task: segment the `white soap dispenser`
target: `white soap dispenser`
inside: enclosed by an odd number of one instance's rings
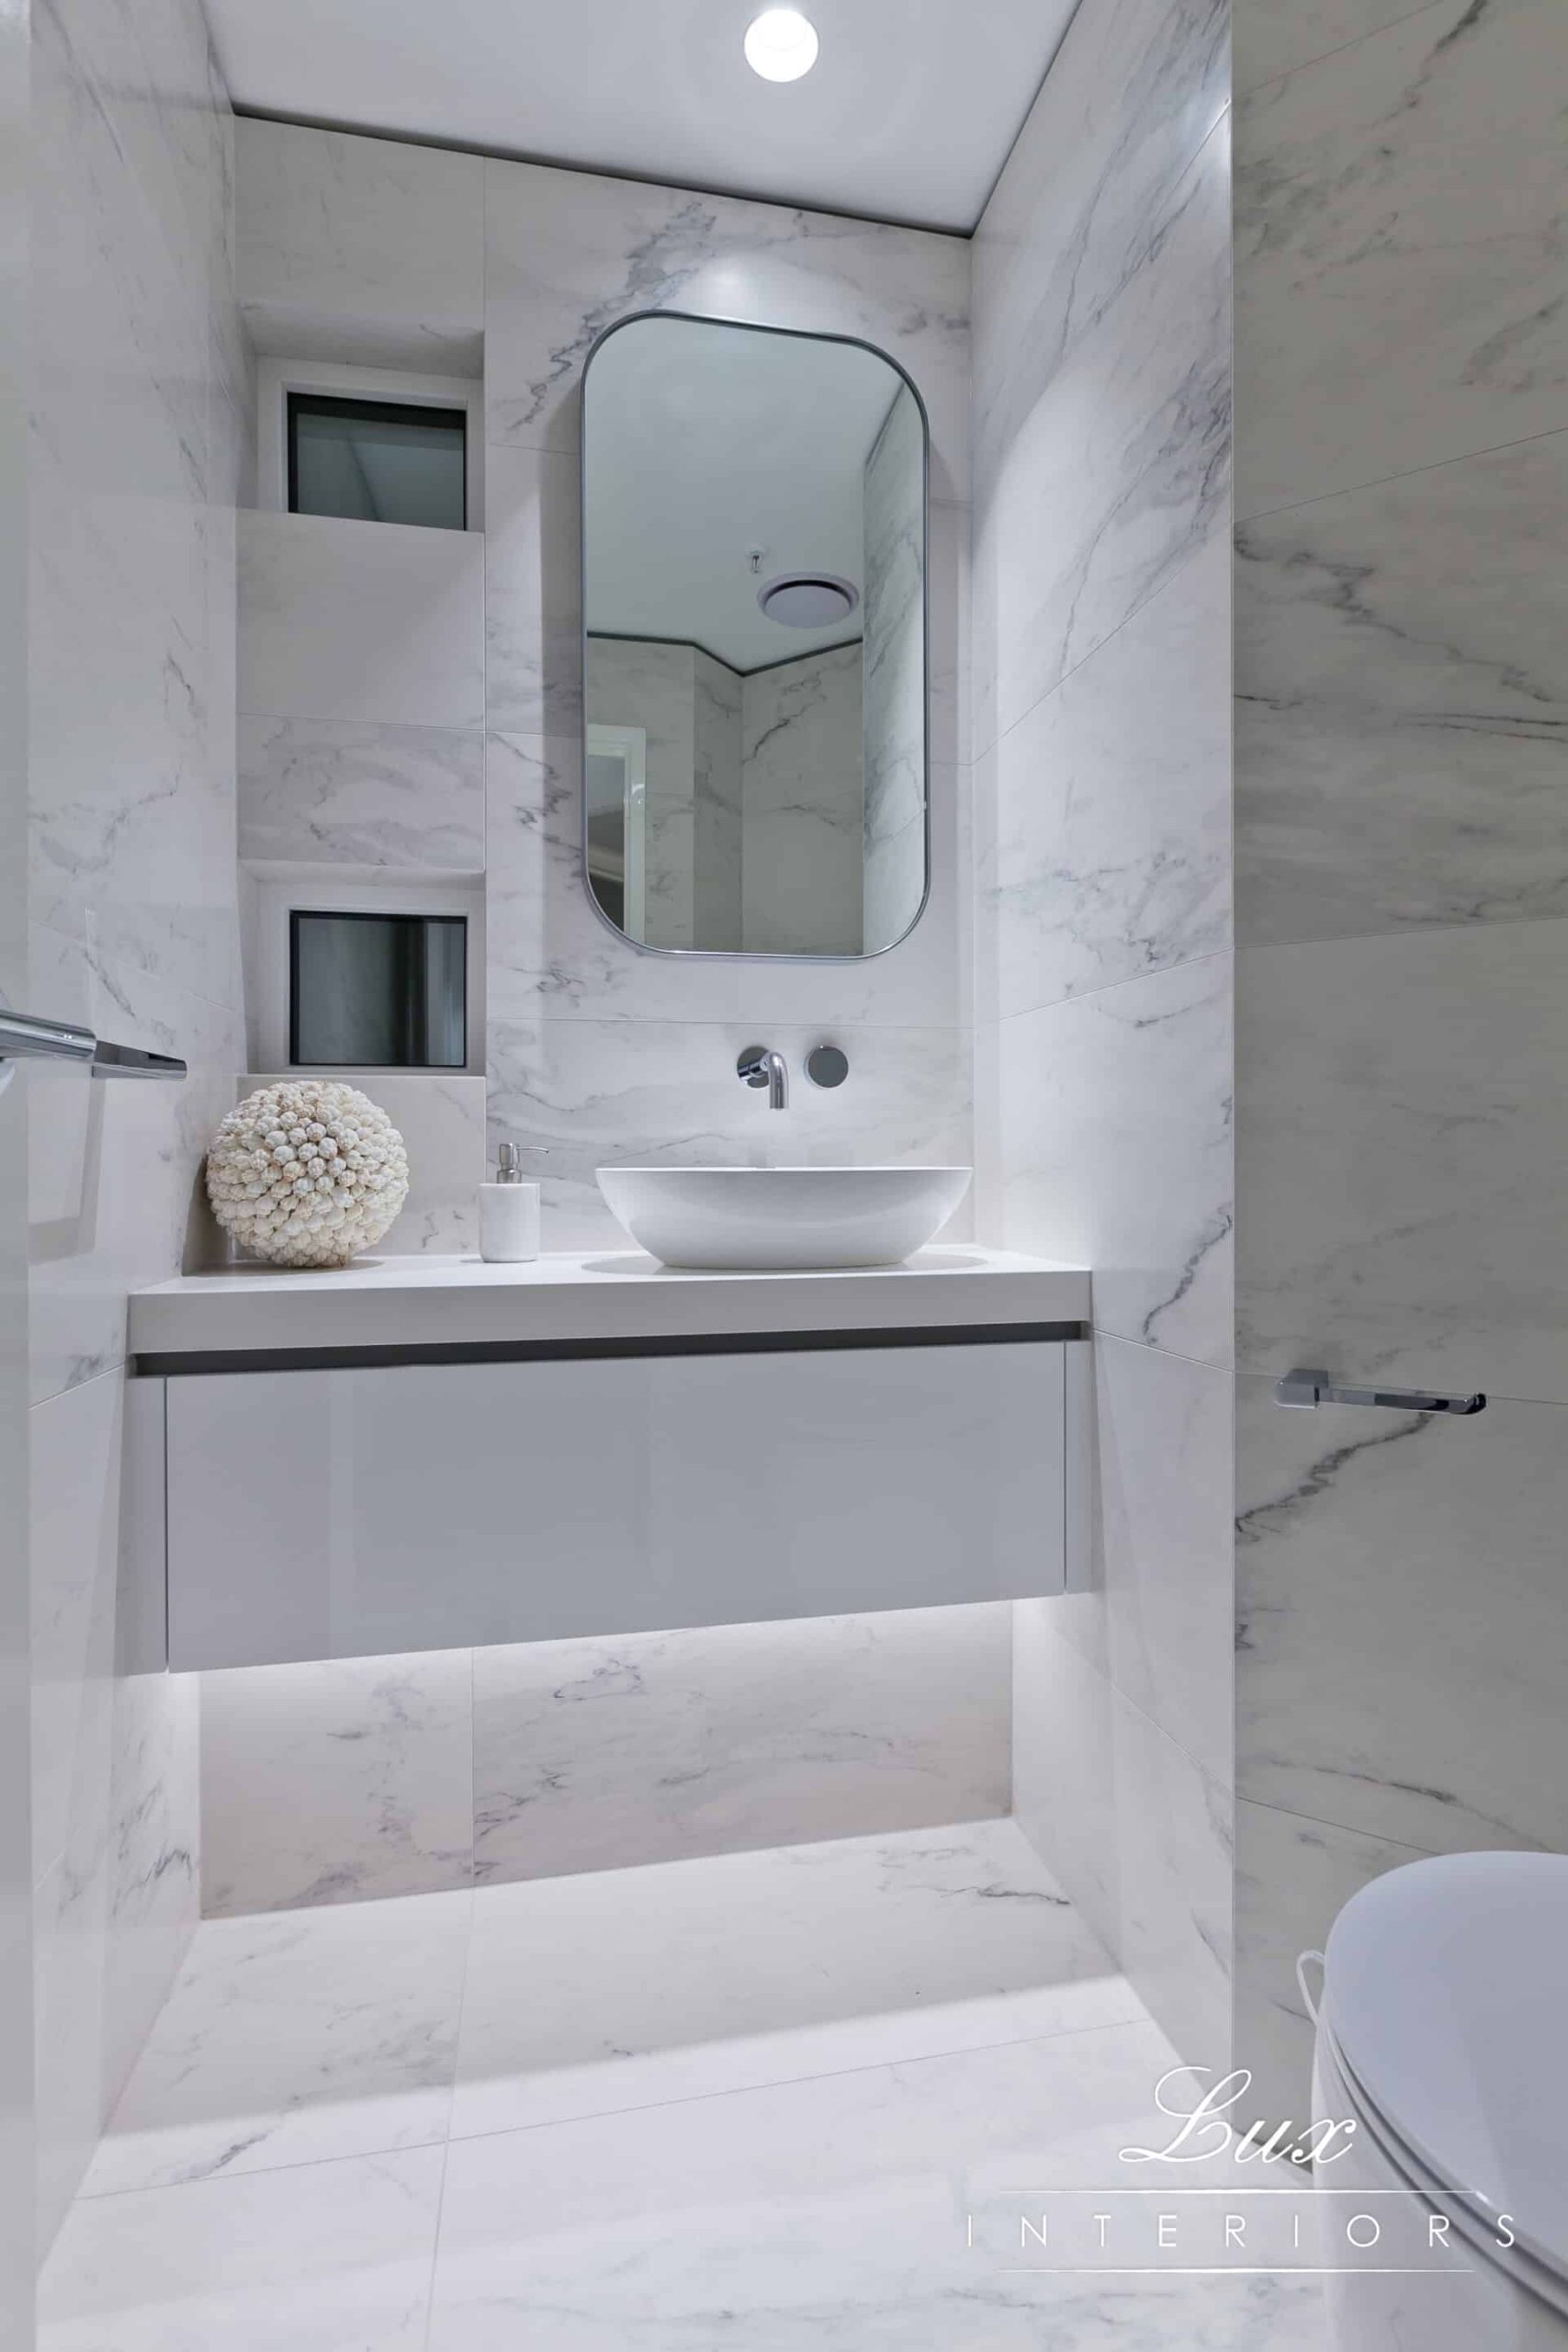
[[[517,1145],[503,1140],[499,1147],[497,1179],[479,1185],[479,1255],[487,1262],[523,1262],[538,1258],[540,1233],[540,1185],[524,1180]]]

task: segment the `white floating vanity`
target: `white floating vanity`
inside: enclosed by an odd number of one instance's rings
[[[1081,1581],[1078,1459],[1087,1432],[1088,1273],[977,1248],[931,1248],[897,1269],[830,1272],[676,1273],[636,1251],[548,1257],[513,1267],[464,1259],[384,1259],[329,1273],[250,1269],[176,1279],[130,1299],[133,1566],[145,1663],[195,1669],[936,1605],[1050,1593]]]

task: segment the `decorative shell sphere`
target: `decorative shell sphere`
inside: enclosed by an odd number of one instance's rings
[[[224,1119],[207,1159],[207,1190],[218,1222],[245,1251],[264,1261],[301,1268],[342,1266],[383,1238],[403,1205],[408,1191],[408,1161],[402,1139],[383,1111],[350,1085],[304,1079],[264,1088],[250,1096]]]

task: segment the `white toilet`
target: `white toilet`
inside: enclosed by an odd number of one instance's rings
[[[1318,2165],[1319,2216],[1335,2352],[1563,2352],[1568,2346],[1568,1857],[1483,1852],[1423,1860],[1365,1886],[1341,1911],[1327,1942],[1314,2075],[1314,2119],[1354,2120],[1347,2154]]]

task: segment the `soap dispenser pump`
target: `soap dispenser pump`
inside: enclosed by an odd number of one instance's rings
[[[518,1146],[505,1139],[499,1146],[497,1178],[479,1186],[479,1255],[486,1262],[519,1262],[536,1260],[540,1252],[540,1186],[524,1180]]]

